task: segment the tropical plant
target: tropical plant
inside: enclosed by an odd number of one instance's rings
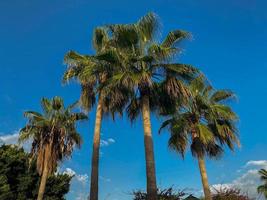
[[[263,169],[262,168],[259,172],[260,177],[261,181],[265,182],[261,185],[259,187],[258,185],[257,191],[258,189],[258,193],[263,194],[263,195],[265,198],[266,200],[267,198],[267,170]]]
[[[23,114],[28,120],[26,126],[20,130],[19,142],[22,142],[26,140],[32,140],[31,155],[31,159],[37,159],[37,163],[36,165],[38,173],[41,175],[41,179],[38,194],[38,200],[42,200],[44,195],[47,179],[50,175],[54,173],[57,167],[59,162],[65,158],[71,156],[73,149],[75,145],[80,147],[82,140],[76,129],[76,122],[78,121],[87,119],[86,115],[82,113],[76,113],[72,111],[76,104],[70,105],[69,107],[65,107],[62,98],[58,97],[54,97],[54,98],[50,100],[46,98],[41,99],[41,104],[43,113],[39,113],[34,111],[28,111]]]
[[[150,112],[161,108],[165,111],[175,106],[177,102],[173,99],[184,99],[189,93],[186,86],[187,82],[197,75],[198,70],[189,65],[171,62],[181,50],[178,46],[179,43],[190,36],[188,32],[177,30],[169,32],[166,37],[162,42],[157,42],[157,34],[159,30],[159,21],[154,13],[150,13],[140,19],[137,23],[120,25],[120,24],[107,26],[111,37],[111,44],[114,47],[105,53],[105,57],[109,57],[112,62],[120,64],[115,64],[114,75],[105,82],[102,87],[108,88],[111,87],[126,88],[129,94],[131,94],[127,108],[128,116],[132,123],[142,112],[143,125],[144,127],[144,139],[146,166],[148,200],[155,200],[157,197],[157,190],[154,155],[150,116]],[[159,99],[160,93],[165,94],[163,98]],[[165,105],[165,107],[159,107],[159,105]]]
[[[122,114],[124,106],[127,102],[127,92],[123,87],[117,88],[119,87],[98,87],[113,75],[114,65],[118,65],[108,53],[113,48],[106,28],[95,28],[93,36],[93,45],[97,55],[82,55],[76,52],[72,51],[66,54],[64,60],[68,67],[62,81],[67,82],[73,79],[77,80],[81,84],[80,106],[86,111],[90,111],[95,104],[98,97],[96,109],[96,114],[92,153],[91,172],[90,200],[98,200],[99,161],[100,134],[103,115],[112,114],[113,118],[116,113]]]
[[[161,126],[160,131],[164,128],[168,128],[169,132],[170,132],[169,147],[184,157],[184,155],[188,145],[190,145],[192,155],[197,158],[201,175],[204,192],[206,200],[211,200],[211,194],[208,182],[208,179],[204,160],[206,156],[212,158],[217,158],[222,154],[224,145],[228,146],[232,151],[234,148],[234,144],[240,144],[237,135],[237,129],[235,123],[238,118],[231,108],[225,104],[225,101],[235,96],[231,91],[225,90],[215,90],[208,84],[206,82],[202,75],[199,77],[192,81],[190,85],[191,97],[187,104],[181,107],[166,120]]]
[[[29,161],[30,155],[21,148],[17,146],[13,145],[2,145],[0,148],[0,200],[36,200],[38,193],[38,186],[41,178],[38,173],[36,169],[36,160],[33,160],[30,164]],[[45,190],[44,197],[45,200],[64,200],[67,193],[69,191],[70,183],[72,177],[66,174],[54,174],[48,178],[47,182],[47,186]]]

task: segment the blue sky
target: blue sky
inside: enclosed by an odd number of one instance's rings
[[[151,10],[160,16],[162,25],[162,35],[173,29],[181,29],[189,31],[193,34],[194,39],[185,43],[184,47],[185,51],[180,57],[181,62],[192,64],[198,67],[205,73],[216,88],[230,88],[238,95],[238,102],[233,105],[240,118],[240,136],[242,144],[242,148],[233,153],[227,151],[222,160],[207,162],[210,184],[231,184],[245,181],[241,178],[249,176],[258,167],[267,167],[266,154],[267,133],[266,129],[267,93],[266,75],[267,71],[267,25],[266,0],[229,0],[219,1],[205,0],[201,1],[191,0],[168,0],[146,1],[137,0],[133,1],[117,0],[109,1],[105,0],[91,1],[79,0],[51,1],[30,0],[24,1],[15,0],[1,1],[0,3],[0,133],[2,138],[12,140],[12,136],[24,125],[23,110],[40,110],[39,102],[41,97],[45,96],[50,98],[56,95],[62,96],[67,103],[72,103],[79,98],[79,86],[75,84],[63,86],[61,82],[61,78],[65,68],[63,64],[63,55],[70,50],[75,50],[81,53],[93,53],[91,42],[92,31],[94,27],[111,23],[131,23]],[[125,117],[114,122],[107,118],[103,121],[102,136],[104,144],[101,149],[100,174],[100,199],[115,200],[115,199],[126,200],[131,199],[128,193],[137,188],[145,189],[145,172],[142,125],[140,119],[132,126]],[[198,192],[201,188],[201,184],[196,161],[188,154],[184,160],[168,150],[167,145],[168,134],[158,136],[157,131],[161,121],[152,115],[153,130],[155,146],[156,168],[158,185],[164,187],[173,185],[179,188],[191,188]],[[72,200],[79,199],[80,194],[86,196],[89,188],[89,181],[86,177],[90,171],[91,149],[95,111],[91,111],[89,121],[78,125],[84,140],[83,149],[75,151],[73,158],[62,165],[62,170],[69,168],[75,171],[77,175],[72,184],[68,199]],[[105,143],[109,138],[113,138],[113,142]]]

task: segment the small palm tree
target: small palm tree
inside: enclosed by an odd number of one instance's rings
[[[37,200],[42,200],[45,191],[45,187],[48,176],[55,172],[59,162],[65,158],[71,156],[74,147],[76,144],[79,148],[81,144],[81,138],[76,129],[76,122],[78,121],[87,119],[86,115],[82,113],[76,113],[72,112],[73,107],[74,109],[74,104],[70,106],[65,108],[63,101],[60,97],[55,97],[51,100],[44,98],[41,101],[43,112],[42,114],[37,112],[32,111],[28,111],[23,114],[28,120],[28,121],[25,127],[21,129],[20,134],[19,141],[22,142],[26,140],[32,140],[31,155],[32,159],[37,159],[37,169],[38,173],[42,176],[39,188],[38,196]]]
[[[154,13],[149,13],[140,19],[137,23],[120,25],[120,24],[107,26],[111,35],[111,40],[114,47],[108,55],[113,55],[120,63],[114,71],[114,75],[103,85],[106,87],[124,87],[131,95],[129,106],[127,108],[128,116],[132,122],[142,113],[144,132],[144,139],[146,166],[148,200],[153,200],[157,199],[157,190],[155,165],[152,134],[150,116],[150,112],[157,109],[160,103],[158,98],[160,92],[167,95],[164,97],[165,103],[173,98],[177,99],[181,99],[188,95],[188,91],[186,86],[187,82],[193,78],[199,72],[195,68],[189,65],[171,62],[181,50],[178,45],[182,40],[188,38],[190,34],[188,32],[177,30],[170,32],[162,42],[157,42],[157,35],[159,24],[157,17]]]
[[[259,173],[261,180],[261,181],[265,182],[257,188],[258,192],[259,193],[264,195],[265,199],[267,199],[267,170],[263,169],[262,168],[259,172]]]
[[[216,91],[210,86],[205,84],[202,76],[201,76],[190,83],[191,99],[185,105],[178,109],[176,113],[172,114],[169,119],[164,122],[161,127],[160,130],[167,127],[171,135],[169,141],[169,147],[184,156],[187,146],[190,144],[192,155],[196,157],[198,160],[205,197],[206,200],[211,200],[211,196],[205,164],[204,158],[207,156],[213,158],[218,158],[223,151],[222,147],[226,144],[232,151],[234,148],[234,143],[239,144],[239,141],[237,137],[237,130],[235,124],[237,117],[230,107],[223,103],[233,97],[233,93],[226,90],[220,90]]]

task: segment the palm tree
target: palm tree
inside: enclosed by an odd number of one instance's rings
[[[263,169],[262,168],[259,172],[259,175],[262,177],[260,177],[261,179],[264,183],[257,188],[258,192],[259,193],[264,195],[265,199],[267,199],[267,170]]]
[[[79,148],[81,144],[81,138],[76,129],[76,122],[82,120],[87,119],[86,115],[82,113],[76,113],[72,112],[75,104],[65,108],[63,101],[60,97],[55,97],[51,100],[44,98],[41,100],[41,104],[43,112],[43,114],[36,112],[32,111],[28,111],[23,114],[28,120],[28,121],[25,127],[21,129],[20,134],[19,141],[32,140],[32,144],[31,153],[32,159],[37,158],[37,171],[41,176],[41,180],[39,188],[38,196],[37,200],[42,200],[45,190],[46,183],[48,176],[55,172],[57,165],[61,161],[66,157],[70,157],[72,153],[74,147],[76,144]]]
[[[150,116],[150,112],[157,109],[159,104],[158,97],[159,92],[163,92],[167,95],[161,100],[172,102],[172,98],[181,99],[189,94],[185,85],[190,80],[199,72],[192,66],[178,63],[172,63],[173,58],[181,51],[177,45],[184,39],[188,38],[190,34],[184,31],[178,30],[173,31],[167,34],[166,38],[161,42],[156,42],[159,25],[158,19],[154,13],[150,13],[140,19],[137,23],[122,25],[118,24],[108,26],[111,37],[111,41],[115,48],[109,54],[116,58],[120,64],[114,71],[114,75],[104,84],[104,87],[125,87],[131,95],[129,106],[127,108],[128,117],[133,122],[141,112],[142,115],[144,131],[144,139],[146,166],[148,200],[153,200],[157,199],[157,190],[155,165],[152,134]]]
[[[224,145],[228,146],[232,151],[234,148],[234,143],[239,145],[239,141],[237,137],[237,129],[235,124],[237,117],[230,107],[223,103],[234,96],[233,92],[226,90],[221,90],[215,91],[210,85],[206,85],[202,75],[191,82],[190,86],[191,93],[191,97],[187,104],[181,107],[166,120],[162,125],[160,131],[164,128],[168,128],[169,132],[170,132],[169,147],[179,153],[183,158],[188,145],[190,144],[192,155],[198,159],[199,166],[205,197],[206,200],[211,200],[211,196],[205,164],[205,157],[217,158],[222,154]]]
[[[97,55],[82,55],[76,52],[72,51],[66,54],[64,61],[68,66],[63,78],[64,83],[74,78],[80,83],[81,89],[80,104],[85,111],[90,111],[96,102],[96,98],[98,98],[96,109],[95,129],[94,130],[93,146],[91,168],[90,200],[98,200],[98,189],[99,167],[99,158],[100,136],[103,114],[112,114],[114,119],[114,114],[117,113],[122,114],[124,105],[127,101],[127,93],[123,87],[116,87],[108,88],[110,87],[100,88],[99,86],[112,76],[114,65],[118,65],[117,61],[112,56],[112,45],[106,28],[95,28],[93,36],[93,45]]]

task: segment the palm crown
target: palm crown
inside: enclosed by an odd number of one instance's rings
[[[127,93],[124,87],[100,87],[108,78],[112,77],[114,73],[115,65],[119,67],[119,63],[115,59],[110,52],[112,52],[114,48],[110,37],[107,28],[103,27],[99,27],[94,30],[93,39],[93,46],[96,51],[96,55],[82,55],[74,51],[71,51],[66,54],[64,60],[68,67],[63,77],[63,82],[69,81],[72,79],[76,79],[81,85],[81,92],[80,103],[83,108],[88,111],[93,107],[96,101],[96,96],[101,93],[103,103],[102,107],[105,114],[113,114],[118,113],[122,114],[123,108],[127,101]]]
[[[170,148],[178,152],[183,156],[190,140],[191,142],[191,150],[194,155],[203,157],[206,153],[207,156],[214,157],[219,156],[222,151],[222,146],[227,145],[232,151],[235,143],[239,145],[239,141],[237,137],[237,129],[235,123],[238,118],[231,108],[223,103],[227,100],[235,96],[231,91],[225,90],[215,90],[209,85],[207,86],[204,81],[202,75],[196,79],[192,81],[190,85],[191,97],[187,104],[179,109],[174,115],[163,123],[160,129],[167,127],[171,134],[169,142]]]
[[[103,85],[106,87],[110,85],[114,86],[114,85],[127,88],[132,97],[129,105],[127,109],[129,117],[133,121],[140,112],[141,105],[144,97],[149,98],[150,104],[150,108],[153,109],[158,102],[157,101],[159,96],[165,97],[161,100],[165,101],[170,100],[170,97],[179,98],[188,97],[189,93],[186,84],[190,80],[198,74],[198,70],[189,65],[171,62],[181,50],[177,45],[184,39],[188,38],[190,35],[188,32],[177,30],[170,32],[162,42],[157,42],[157,33],[159,30],[159,22],[155,14],[149,13],[138,21],[137,23],[125,25],[111,25],[107,27],[110,33],[112,48],[107,51],[105,55],[108,56],[112,55],[112,60],[115,64],[114,75]],[[159,95],[159,92],[165,94],[167,95]]]
[[[80,147],[82,140],[76,129],[76,122],[82,120],[87,119],[86,115],[82,113],[77,113],[71,112],[75,104],[65,108],[63,101],[60,97],[55,97],[51,100],[43,98],[41,102],[43,114],[36,112],[32,111],[28,111],[24,113],[25,117],[28,118],[28,122],[26,126],[20,130],[20,135],[19,140],[24,141],[29,139],[33,139],[31,151],[32,158],[37,157],[37,171],[41,174],[44,168],[45,150],[47,146],[51,146],[51,158],[48,164],[49,174],[55,171],[58,161],[60,161],[65,157],[69,157],[73,150],[74,145]]]

